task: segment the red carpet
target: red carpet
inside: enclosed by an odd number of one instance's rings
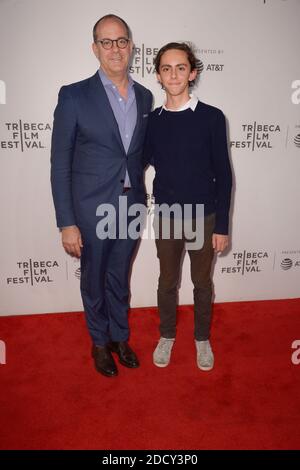
[[[6,364],[0,364],[0,449],[7,449],[210,449],[300,449],[300,365],[293,365],[291,361],[293,340],[300,339],[300,299],[290,300],[215,304],[212,343],[215,354],[215,369],[210,372],[201,372],[196,365],[193,338],[193,316],[191,307],[181,307],[178,317],[178,334],[170,366],[162,370],[152,365],[152,352],[158,338],[158,324],[157,311],[153,308],[132,310],[130,318],[132,334],[130,343],[139,355],[141,367],[133,371],[119,366],[119,377],[108,379],[95,372],[90,355],[90,343],[82,313],[0,317],[0,339],[6,342]]]

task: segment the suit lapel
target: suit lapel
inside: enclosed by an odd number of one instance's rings
[[[138,140],[139,133],[142,122],[142,103],[143,99],[141,91],[136,84],[133,87],[135,93],[137,109],[137,118],[136,123],[132,137],[128,151],[128,154],[133,150],[135,145]]]
[[[91,77],[91,99],[93,100],[93,104],[96,108],[98,114],[106,121],[109,128],[113,130],[121,149],[125,152],[118,125],[105,90],[100,78],[98,70],[95,75]],[[136,123],[130,145],[127,153],[132,152],[135,146],[138,141],[139,132],[142,124],[143,114],[143,97],[142,92],[139,87],[135,84],[133,87],[136,99],[137,111],[137,118]]]
[[[98,70],[95,75],[91,77],[91,98],[93,101],[93,106],[95,106],[99,115],[106,121],[109,128],[113,130],[118,142],[123,151],[125,151],[122,141],[118,125],[116,120],[108,98],[105,90],[100,78]]]

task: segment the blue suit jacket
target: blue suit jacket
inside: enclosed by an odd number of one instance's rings
[[[127,155],[124,149],[116,120],[97,70],[95,75],[85,80],[61,88],[57,106],[54,113],[54,119],[51,152],[51,183],[58,227],[77,225],[82,228],[95,229],[96,223],[96,210],[98,205],[102,203],[110,203],[117,206],[119,196],[122,192],[127,167],[135,202],[144,202],[145,192],[144,192],[142,155],[147,122],[152,103],[152,93],[135,81],[134,85],[137,107],[137,122]]]

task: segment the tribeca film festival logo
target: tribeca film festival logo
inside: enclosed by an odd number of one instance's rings
[[[232,253],[233,262],[228,266],[223,266],[221,269],[221,273],[226,274],[239,274],[243,275],[247,273],[258,273],[262,271],[266,263],[269,259],[269,254],[265,251],[248,251],[244,250],[244,251]]]
[[[150,75],[155,73],[154,60],[158,52],[159,48],[155,48],[144,45],[146,44],[142,44],[134,48],[134,53],[131,65],[129,69],[129,72],[145,77],[145,75]]]
[[[46,148],[43,143],[43,139],[45,132],[49,133],[51,131],[51,127],[49,123],[33,122],[25,122],[21,120],[17,120],[19,121],[5,123],[5,128],[8,134],[7,139],[0,142],[0,147],[3,149],[17,149],[23,152],[28,149],[42,149]]]
[[[253,151],[257,149],[273,149],[273,142],[276,135],[280,135],[281,131],[279,124],[271,124],[259,123],[255,120],[252,124],[242,124],[242,139],[233,141],[230,142],[230,146],[236,148],[241,149],[245,149]]]
[[[280,269],[284,271],[288,271],[294,269],[300,269],[300,250],[285,250],[281,252],[281,255],[279,259],[279,263]]]
[[[21,261],[17,262],[18,273],[15,276],[7,277],[6,281],[8,285],[14,285],[27,284],[32,286],[36,284],[41,284],[54,282],[51,277],[51,273],[54,269],[60,267],[57,261],[45,260],[39,261],[30,259],[27,261]]]

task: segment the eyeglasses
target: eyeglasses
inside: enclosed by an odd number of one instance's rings
[[[111,49],[112,48],[114,43],[116,43],[117,47],[121,49],[122,49],[126,48],[130,40],[127,38],[121,37],[114,40],[109,39],[105,39],[94,41],[97,43],[101,43],[102,47],[107,50]]]

